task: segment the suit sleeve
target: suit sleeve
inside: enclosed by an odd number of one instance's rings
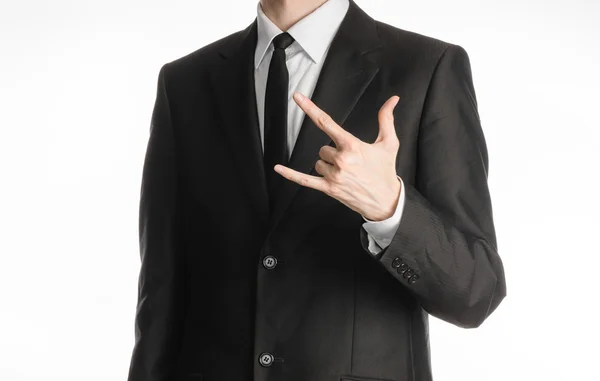
[[[181,323],[183,315],[181,266],[179,244],[178,173],[175,135],[172,123],[165,79],[167,64],[162,67],[158,76],[157,94],[151,120],[150,133],[143,166],[139,210],[139,239],[141,263],[138,286],[138,297],[135,321],[135,342],[130,365],[128,381],[168,381],[174,369],[175,357],[178,351]]]
[[[375,256],[388,272],[406,287],[431,315],[463,328],[478,327],[495,310],[506,295],[506,287],[503,265],[498,253],[490,195],[487,182],[488,158],[486,145],[478,114],[469,58],[465,50],[457,45],[450,45],[439,59],[426,96],[418,137],[417,171],[414,186],[404,180],[405,203],[401,222],[389,246]],[[366,251],[366,233],[361,230],[361,242]]]

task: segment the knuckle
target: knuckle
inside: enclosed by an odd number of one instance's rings
[[[328,149],[327,147],[329,146],[322,146],[319,151],[319,156],[322,158],[324,158],[327,153]]]
[[[361,142],[355,139],[349,139],[346,144],[346,148],[347,150],[355,152],[359,150]]]
[[[337,198],[340,194],[339,188],[335,186],[329,186],[327,190],[329,195],[335,198]]]
[[[315,164],[315,170],[316,168],[317,172],[322,173],[323,167],[324,169],[324,164],[325,164],[323,160],[319,159]]]
[[[342,176],[341,171],[337,170],[332,170],[329,177],[332,182],[338,183],[342,180]]]
[[[344,168],[350,163],[350,159],[346,153],[341,153],[335,157],[335,163],[338,167],[343,168]]]
[[[330,116],[324,113],[323,113],[319,115],[317,119],[319,124],[324,127],[330,126],[331,120]]]

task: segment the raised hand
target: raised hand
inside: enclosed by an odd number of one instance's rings
[[[275,171],[286,178],[299,184],[325,193],[372,221],[380,221],[392,216],[396,207],[401,190],[401,184],[396,173],[395,163],[400,143],[394,127],[393,111],[399,99],[399,96],[393,96],[386,101],[378,112],[379,134],[374,143],[365,143],[342,128],[327,114],[316,106],[310,99],[297,92],[293,98],[299,106],[314,122],[322,130],[333,140],[337,148],[328,145],[321,147],[319,154],[320,158],[315,165],[315,170],[324,177],[305,174],[279,164],[274,166]]]

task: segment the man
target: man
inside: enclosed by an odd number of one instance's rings
[[[351,0],[262,0],[257,6],[258,16],[248,27],[161,67],[143,174],[140,204],[140,237],[141,263],[135,342],[128,381],[313,381],[370,380],[431,381],[428,314],[460,327],[476,328],[496,309],[506,293],[503,265],[498,255],[487,180],[488,154],[478,115],[468,56],[459,46],[392,27],[372,19]]]

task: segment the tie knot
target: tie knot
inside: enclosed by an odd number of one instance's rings
[[[294,42],[294,38],[289,34],[288,35],[287,31],[276,36],[273,40],[273,44],[275,49],[285,49]]]

